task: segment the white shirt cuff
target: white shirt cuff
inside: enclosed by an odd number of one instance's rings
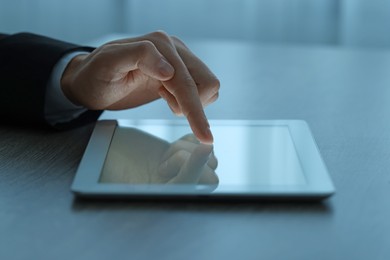
[[[66,68],[69,62],[76,56],[82,54],[88,54],[88,52],[83,52],[77,51],[66,54],[62,57],[53,68],[52,73],[49,79],[48,84],[46,91],[45,108],[45,119],[50,125],[54,125],[58,123],[63,123],[68,122],[78,117],[83,113],[87,111],[87,109],[81,106],[78,106],[72,103],[64,94],[61,87],[61,81],[62,75]]]

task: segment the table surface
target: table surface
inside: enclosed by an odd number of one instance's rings
[[[205,110],[211,119],[304,119],[310,126],[337,190],[334,196],[321,203],[278,202],[212,203],[187,202],[93,201],[75,199],[69,188],[93,128],[93,125],[62,132],[22,128],[4,125],[0,126],[0,259],[71,259],[75,258],[92,259],[124,258],[139,259],[390,259],[390,52],[370,50],[350,50],[320,47],[267,46],[251,43],[215,41],[193,41],[189,45],[210,67],[222,81],[220,99]],[[170,111],[161,100],[142,107],[122,112],[106,112],[101,118],[173,118]]]

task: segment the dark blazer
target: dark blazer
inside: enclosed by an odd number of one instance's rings
[[[52,70],[55,65],[64,54],[72,51],[83,50],[92,51],[92,48],[79,46],[69,43],[29,33],[19,33],[11,35],[0,34],[0,125],[4,122],[26,125],[37,125],[39,126],[48,125],[45,120],[44,113],[46,86]],[[73,127],[88,123],[96,120],[102,111],[88,111],[70,123],[57,125],[56,128],[66,128]]]

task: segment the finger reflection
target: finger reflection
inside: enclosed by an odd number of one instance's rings
[[[218,186],[219,180],[215,171],[218,163],[213,151],[213,146],[200,143],[193,134],[186,135],[171,143],[150,134],[134,128],[117,128],[113,137],[100,178],[99,182],[106,183],[151,184],[171,184],[167,186],[184,184],[190,188],[212,191]]]

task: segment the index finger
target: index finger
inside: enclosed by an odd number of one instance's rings
[[[145,36],[145,38],[154,43],[158,50],[174,68],[175,73],[171,79],[162,81],[163,86],[170,95],[168,95],[169,99],[167,100],[171,107],[177,105],[179,106],[179,110],[186,116],[192,130],[196,136],[201,142],[209,144],[213,143],[213,137],[210,130],[210,127],[205,114],[203,108],[198,91],[197,86],[184,61],[180,55],[171,37],[165,33],[160,31]]]
[[[175,100],[180,107],[180,109],[183,114],[187,119],[194,134],[202,143],[211,144],[213,143],[213,137],[211,132],[209,123],[206,117],[199,95],[196,85],[188,71],[189,70],[177,69],[175,75],[171,80],[162,82],[164,86],[167,90],[175,99]]]

